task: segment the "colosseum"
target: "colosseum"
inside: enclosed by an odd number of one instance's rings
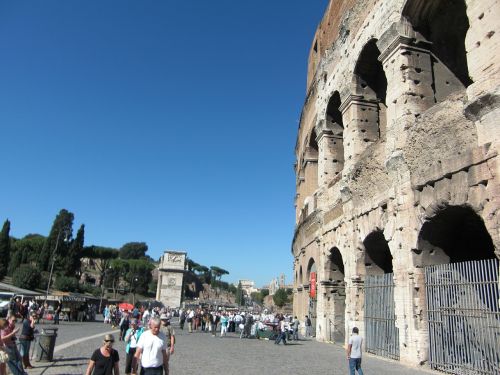
[[[499,43],[500,0],[331,0],[316,31],[309,54],[306,96],[301,115],[296,144],[296,225],[292,244],[294,283],[294,313],[302,319],[310,315],[316,340],[345,344],[354,325],[360,329],[367,352],[409,364],[457,374],[500,374],[499,258],[500,254],[499,209],[500,205],[499,163],[500,73]]]

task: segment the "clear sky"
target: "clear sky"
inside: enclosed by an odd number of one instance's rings
[[[220,266],[231,273],[222,280],[254,279],[260,287],[283,272],[292,283],[295,176],[293,169],[295,144],[301,108],[305,100],[307,59],[315,31],[329,0],[213,0],[128,0],[0,1],[0,221],[11,220],[11,236],[22,237],[30,232],[47,235],[57,213],[63,208],[75,213],[74,235],[81,223],[85,224],[85,244],[118,248],[126,242],[143,241],[149,245],[148,254],[156,259],[167,249],[183,250],[195,261],[207,266]]]

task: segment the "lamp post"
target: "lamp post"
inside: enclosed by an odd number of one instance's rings
[[[63,241],[66,241],[66,229],[61,229],[60,227],[57,237],[55,247],[52,253],[52,259],[49,277],[46,293],[46,297],[45,301],[47,301],[51,283],[52,279],[53,269],[55,261],[56,254],[58,247],[61,235],[62,234],[64,234],[64,238]]]
[[[133,299],[133,304],[135,308],[135,297],[136,289],[136,285],[138,281],[138,277],[139,276],[135,275],[132,282]]]

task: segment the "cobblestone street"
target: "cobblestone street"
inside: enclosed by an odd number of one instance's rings
[[[305,374],[348,374],[344,348],[335,345],[320,343],[312,340],[292,341],[286,346],[274,345],[273,341],[250,339],[239,339],[239,335],[233,334],[223,338],[213,337],[207,333],[197,332],[190,334],[186,331],[181,331],[175,323],[176,337],[176,353],[171,357],[170,372],[175,375],[194,374],[214,375],[249,374]],[[60,325],[54,357],[55,361],[51,363],[32,362],[36,369],[29,370],[30,375],[43,375],[83,374],[92,351],[100,345],[104,333],[110,331],[110,326],[99,323],[64,323]],[[363,361],[363,367],[366,374],[402,375],[419,374],[428,374],[433,372],[406,367],[396,362],[381,359],[366,355]],[[116,340],[115,347],[120,353],[120,368],[123,375],[125,353],[123,343]],[[95,335],[100,336],[84,340]],[[117,340],[117,330],[114,336]],[[45,326],[40,324],[39,329]]]

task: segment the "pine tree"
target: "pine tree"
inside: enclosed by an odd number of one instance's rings
[[[10,235],[10,221],[7,219],[4,223],[2,230],[0,233],[0,281],[7,273],[8,265],[9,265],[11,249],[10,238],[9,233]]]
[[[76,238],[72,242],[66,257],[65,258],[65,264],[64,271],[67,276],[74,276],[79,274],[81,265],[81,258],[83,254],[84,243],[85,227],[83,223],[77,232]]]
[[[56,257],[61,259],[57,263],[57,268],[62,269],[64,264],[61,260],[67,256],[68,248],[68,242],[71,243],[72,233],[72,226],[74,218],[74,214],[66,210],[62,209],[55,218],[49,235],[46,240],[41,254],[39,260],[39,269],[45,271],[49,271],[51,266],[52,255],[56,248],[57,247]]]

